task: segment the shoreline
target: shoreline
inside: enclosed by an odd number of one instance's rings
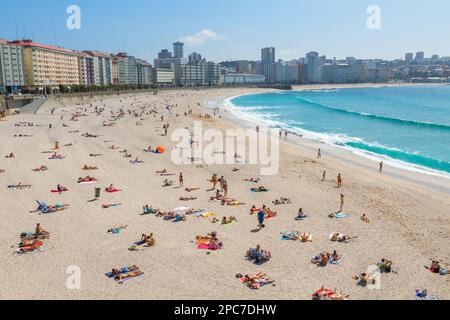
[[[378,166],[380,161],[384,161],[385,166],[383,172],[396,178],[415,183],[435,191],[442,192],[446,194],[450,194],[450,175],[445,172],[391,158],[380,154],[366,153],[337,145],[301,136],[293,132],[288,130],[290,139],[294,146],[302,146],[308,149],[312,152],[312,157],[317,154],[319,148],[327,152],[331,157],[344,162],[351,162],[359,167],[371,171],[378,172]],[[257,93],[253,92],[226,98],[222,100],[207,102],[216,105],[220,105],[226,110],[225,119],[233,123],[238,126],[242,126],[253,129],[258,123],[248,119],[244,119],[233,113],[229,107],[234,106],[230,101],[241,96],[265,93],[270,92],[280,92],[277,90],[273,91],[264,91]],[[353,88],[392,87],[416,87],[415,83],[411,85],[407,84],[378,85],[363,84],[359,85],[342,85],[338,86],[324,85],[310,85],[303,87],[299,91],[328,90],[334,89]],[[442,86],[437,83],[432,86]],[[426,86],[429,84],[423,84],[422,86]]]

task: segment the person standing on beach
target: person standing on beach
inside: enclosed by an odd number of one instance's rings
[[[383,173],[383,169],[384,163],[382,160],[379,165],[379,172],[382,173]]]
[[[265,212],[265,208],[266,210],[265,204],[262,209],[259,211],[257,217],[258,215],[258,221],[259,225],[258,226],[260,231],[263,227],[264,229]]]
[[[224,190],[224,178],[222,175],[221,178],[218,180],[220,185],[221,191],[222,193]]]
[[[179,183],[180,187],[183,187],[184,185],[184,180],[183,173],[180,173],[179,179]]]
[[[224,197],[227,197],[228,195],[228,187],[226,179],[225,181],[224,179],[222,183],[223,185]]]
[[[317,158],[320,159],[322,158],[322,155],[321,150],[319,147],[318,152]]]
[[[337,187],[340,188],[342,187],[342,176],[340,172],[337,177]]]
[[[323,171],[323,176],[322,181],[323,183],[326,179],[326,177],[327,171]]]
[[[217,174],[213,174],[213,175],[210,181],[213,184],[212,189],[213,190],[215,190],[216,189],[217,181],[218,183],[217,178]]]
[[[345,198],[343,194],[341,194],[340,197],[340,211],[338,212],[342,212],[343,210]]]

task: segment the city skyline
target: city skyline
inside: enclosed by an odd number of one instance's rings
[[[170,5],[161,1],[148,2],[139,0],[134,1],[134,7],[141,9],[124,12],[116,1],[92,3],[84,0],[76,1],[53,1],[43,0],[39,4],[25,0],[26,12],[13,3],[5,3],[3,7],[8,14],[0,20],[1,37],[10,40],[29,38],[37,42],[48,43],[76,50],[99,50],[105,52],[126,52],[151,62],[163,47],[172,51],[172,43],[178,41],[185,42],[185,55],[198,51],[209,60],[217,61],[242,60],[260,60],[260,49],[266,47],[277,47],[277,59],[289,60],[304,57],[307,52],[316,51],[331,58],[343,59],[349,55],[362,59],[382,59],[391,60],[404,58],[405,53],[424,51],[427,58],[435,54],[443,56],[450,55],[450,43],[441,40],[450,26],[448,19],[440,19],[439,15],[445,15],[446,7],[450,8],[450,4],[443,0],[431,1],[439,6],[440,10],[435,12],[432,5],[424,7],[417,1],[397,1],[393,3],[382,1],[349,0],[344,7],[330,1],[322,1],[313,4],[302,1],[296,2],[284,0],[278,2],[276,7],[271,6],[271,1],[247,1],[236,6],[236,1],[216,1],[212,3],[200,0],[193,6],[178,0],[172,1]],[[68,15],[65,10],[73,3],[81,8],[81,30],[70,30],[65,27]],[[366,24],[368,18],[367,9],[370,5],[377,5],[381,10],[381,30],[370,30]],[[420,21],[428,18],[429,22],[425,24],[414,24],[414,20]],[[176,16],[176,23],[169,20]],[[249,17],[249,11],[256,19]],[[263,25],[265,32],[260,32]]]

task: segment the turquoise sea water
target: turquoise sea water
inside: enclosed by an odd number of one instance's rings
[[[418,171],[441,174],[450,177],[450,86],[420,86],[415,87],[392,87],[280,92],[239,96],[230,100],[230,111],[236,115],[259,124],[280,128],[305,137],[346,148],[362,155],[390,162],[395,165]]]

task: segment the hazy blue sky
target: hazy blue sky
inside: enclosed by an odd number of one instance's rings
[[[172,42],[182,39],[189,44],[184,50],[188,53],[194,51],[201,52],[205,58],[217,61],[231,59],[259,59],[261,47],[272,46],[277,47],[277,58],[297,58],[312,50],[331,57],[344,58],[349,55],[364,58],[378,57],[391,59],[401,57],[406,52],[425,51],[427,57],[433,54],[450,55],[450,0],[277,0],[175,0],[169,1],[151,0],[22,0],[18,1],[2,1],[0,20],[0,38],[15,39],[17,34],[21,38],[31,38],[35,41],[78,49],[95,49],[114,53],[121,51],[152,61],[158,51],[163,48],[172,49]],[[81,9],[81,30],[70,30],[66,29],[67,7],[76,3]],[[381,9],[381,30],[369,30],[366,25],[368,15],[366,11],[369,5],[378,5]]]

